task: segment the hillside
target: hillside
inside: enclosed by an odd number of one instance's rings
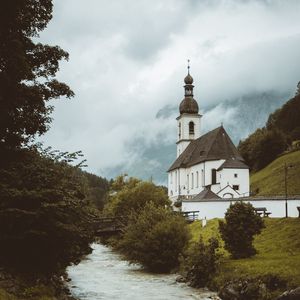
[[[251,192],[257,192],[256,196],[257,195],[266,195],[285,194],[285,185],[284,181],[285,175],[284,166],[286,162],[287,166],[292,165],[292,167],[288,169],[287,174],[287,178],[288,194],[291,195],[296,194],[300,194],[300,151],[296,151],[281,156],[261,170],[251,175],[250,181],[251,183]]]
[[[258,252],[258,254],[251,258],[234,260],[230,259],[227,251],[222,248],[221,252],[224,253],[224,258],[221,263],[220,268],[220,273],[215,277],[214,284],[218,287],[228,280],[245,276],[255,277],[270,274],[275,275],[284,280],[287,281],[287,285],[291,287],[300,285],[300,220],[297,218],[280,219],[270,218],[266,218],[265,221],[266,228],[255,238],[254,245]],[[198,239],[199,235],[203,236],[204,241],[208,241],[209,238],[213,236],[220,239],[218,231],[218,219],[209,220],[206,227],[202,228],[199,222],[195,222],[190,225],[191,230],[194,240]]]

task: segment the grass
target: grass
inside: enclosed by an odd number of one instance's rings
[[[16,300],[18,299],[14,296],[8,293],[4,290],[0,288],[0,300]]]
[[[284,177],[285,177],[284,164],[291,165],[294,167],[288,169],[288,175],[287,179],[288,185],[288,194],[300,194],[300,151],[296,151],[281,156],[275,160],[263,169],[251,175],[250,181],[251,183],[251,191],[258,191],[257,195],[266,195],[285,194],[285,190]]]
[[[223,243],[221,242],[221,251],[224,255],[220,267],[220,272],[216,277],[214,281],[214,286],[219,287],[229,280],[236,279],[245,276],[254,277],[267,275],[271,274],[287,281],[289,287],[293,287],[300,286],[300,218],[279,219],[271,218],[265,218],[265,222],[266,228],[255,238],[254,245],[258,252],[258,254],[251,258],[234,260],[230,258],[228,253],[223,247]],[[218,219],[209,220],[206,227],[202,228],[200,222],[195,222],[189,226],[194,240],[198,240],[200,233],[204,241],[208,241],[209,238],[213,236],[221,240],[218,231]]]

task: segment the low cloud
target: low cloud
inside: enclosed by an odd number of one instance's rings
[[[54,120],[49,131],[42,139],[46,144],[62,150],[83,150],[88,161],[88,170],[103,176],[113,176],[125,170],[146,177],[151,173],[155,178],[175,156],[176,120],[178,106],[183,97],[183,79],[186,74],[186,59],[191,58],[191,72],[194,78],[195,96],[204,115],[203,120],[203,130],[209,130],[223,123],[234,136],[244,137],[252,128],[233,131],[241,111],[229,104],[246,95],[260,95],[271,92],[276,95],[266,99],[268,107],[276,107],[282,103],[277,98],[292,94],[297,83],[300,79],[300,51],[300,21],[298,14],[300,7],[300,1],[182,1],[178,0],[158,1],[103,1],[55,0],[54,5],[54,16],[47,30],[41,34],[41,41],[59,45],[70,53],[70,61],[62,64],[59,79],[69,84],[76,93],[74,100],[55,101]],[[258,125],[266,118],[268,111],[264,109],[264,115],[259,117]],[[161,113],[161,108],[169,107]]]

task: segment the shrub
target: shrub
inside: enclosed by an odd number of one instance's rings
[[[190,247],[183,262],[183,271],[187,280],[190,284],[192,286],[197,288],[206,286],[213,277],[217,270],[219,260],[220,256],[217,252],[219,245],[217,238],[211,238],[207,244],[203,243],[202,236],[197,243],[193,243]]]
[[[146,268],[151,271],[158,272],[168,272],[179,265],[179,258],[188,242],[190,237],[188,228],[184,219],[180,216],[175,214],[170,210],[162,207],[158,207],[151,202],[146,204],[143,210],[137,215],[133,215],[119,244],[119,248],[129,261],[135,263],[140,263]]]
[[[253,242],[254,236],[260,233],[264,225],[262,218],[257,215],[253,207],[250,203],[236,202],[229,207],[225,214],[225,221],[219,221],[219,229],[221,236],[225,243],[225,249],[229,251],[233,258],[242,258],[249,257],[255,254],[257,252],[253,246]]]

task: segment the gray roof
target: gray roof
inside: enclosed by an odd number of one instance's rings
[[[249,168],[243,161],[235,159],[227,159],[218,169],[218,171],[224,169],[222,168],[226,168],[243,169],[247,169]]]
[[[220,197],[210,190],[211,189],[206,188],[197,195],[190,200],[191,201],[196,201],[212,199],[221,199],[221,197]]]
[[[184,168],[192,166],[205,161],[225,159],[225,160],[229,160],[228,165],[231,165],[236,168],[243,166],[243,168],[249,168],[245,165],[244,160],[238,151],[225,130],[222,125],[221,126],[207,133],[195,140],[191,141],[185,150],[175,161],[171,166],[168,171],[170,171],[179,168]],[[239,161],[233,163],[235,160]]]

